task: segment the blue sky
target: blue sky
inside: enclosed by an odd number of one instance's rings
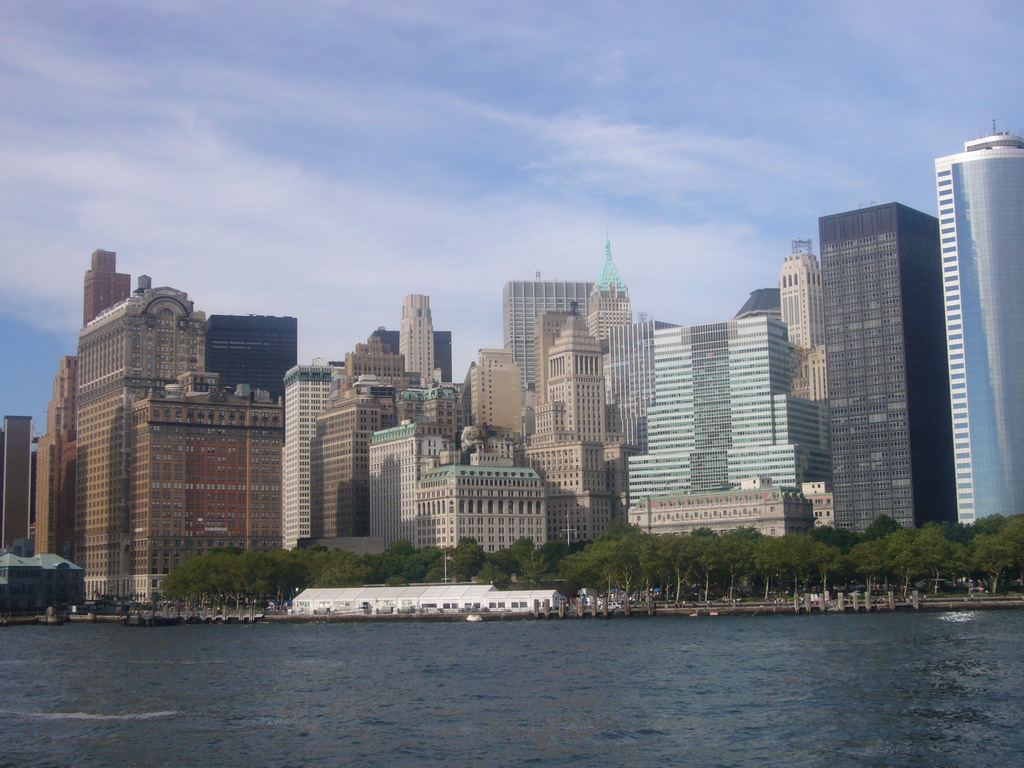
[[[118,269],[187,291],[205,312],[293,315],[299,319],[299,356],[338,358],[380,325],[397,329],[402,295],[430,294],[435,328],[453,330],[457,379],[481,347],[501,347],[501,288],[511,279],[594,279],[600,272],[606,230],[636,311],[679,324],[730,318],[754,288],[772,286],[792,238],[816,238],[818,216],[895,200],[934,214],[933,160],[997,126],[1017,132],[1024,124],[1020,85],[1024,7],[1014,2],[468,2],[269,2],[108,1],[0,4],[0,344],[0,413],[34,416],[40,433],[59,355],[74,353],[81,318],[82,276],[96,247],[118,252]]]

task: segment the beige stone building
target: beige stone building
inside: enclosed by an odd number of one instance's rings
[[[795,489],[786,489],[771,485],[771,480],[762,478],[744,481],[740,488],[725,490],[672,495],[648,499],[629,510],[629,522],[640,527],[645,532],[657,534],[685,534],[703,528],[722,534],[743,527],[752,528],[765,535],[780,536],[795,533],[806,533],[815,525],[811,502]]]
[[[461,538],[474,538],[486,552],[493,552],[510,546],[521,538],[529,538],[538,546],[548,541],[544,483],[533,468],[514,466],[513,460],[501,452],[485,451],[470,454],[470,464],[457,464],[442,466],[426,471],[418,484],[415,546],[455,547]]]
[[[434,354],[434,338],[431,311],[428,296],[412,294],[404,297],[400,325],[400,353],[404,356],[407,372],[417,374],[421,383],[436,380]]]
[[[370,522],[369,501],[369,446],[373,433],[395,425],[395,387],[383,385],[376,377],[363,376],[339,395],[316,419],[316,430],[310,446],[310,535],[312,539],[369,535]]]
[[[802,483],[801,489],[804,496],[811,502],[812,506],[815,526],[826,526],[835,527],[834,500],[830,483],[822,482]]]
[[[283,468],[282,546],[287,549],[294,549],[300,540],[310,538],[311,478],[310,459],[312,441],[316,431],[316,419],[328,406],[333,367],[323,358],[314,358],[309,365],[297,365],[287,371],[284,378],[285,396],[285,438]]]
[[[590,335],[602,343],[603,348],[606,353],[610,328],[632,324],[632,314],[631,301],[627,290],[612,260],[610,241],[606,238],[604,263],[601,275],[595,284],[588,303],[587,326]]]
[[[446,437],[447,431],[442,425],[425,422],[406,422],[400,425],[374,433],[369,447],[369,500],[370,536],[382,538],[387,544],[401,540],[415,544],[417,537],[417,497],[419,480],[424,473],[437,466],[443,454],[452,449],[452,442]]]
[[[520,368],[513,362],[512,350],[482,349],[478,353],[478,361],[470,368],[469,377],[471,412],[470,416],[472,425],[503,427],[518,435],[522,435],[522,420],[520,402],[522,388]]]
[[[78,351],[77,487],[77,561],[85,570],[86,594],[130,595],[134,590],[133,565],[133,541],[130,518],[132,407],[135,401],[176,381],[178,374],[204,368],[205,313],[196,310],[186,293],[169,287],[153,288],[149,277],[140,276],[138,289],[128,299],[103,311],[80,332]]]
[[[354,382],[362,376],[374,376],[383,384],[401,388],[408,386],[405,355],[391,352],[390,347],[386,346],[380,337],[371,335],[365,344],[356,344],[353,352],[346,353],[344,363],[344,374],[346,382]]]
[[[615,484],[610,475],[613,470],[606,460],[606,447],[619,441],[607,430],[603,357],[600,343],[588,333],[584,320],[579,315],[569,315],[543,360],[545,389],[536,410],[536,430],[522,450],[522,463],[536,470],[545,482],[547,509],[547,535],[549,539],[559,538],[593,540],[607,525],[615,513],[618,502],[613,488],[625,486],[625,481]]]

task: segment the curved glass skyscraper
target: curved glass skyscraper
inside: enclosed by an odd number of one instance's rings
[[[992,514],[1016,514],[1024,511],[1024,139],[1007,133],[1000,133],[965,143],[965,151],[935,160],[942,249],[947,336],[952,405],[958,513],[961,522],[969,523]]]

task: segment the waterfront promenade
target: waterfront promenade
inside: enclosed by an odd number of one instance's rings
[[[801,616],[835,614],[909,612],[950,612],[1024,609],[1024,594],[969,596],[928,596],[913,592],[906,598],[887,592],[868,595],[838,593],[827,600],[810,593],[798,597],[763,601],[726,600],[680,603],[632,603],[628,611],[621,608],[610,610],[598,602],[585,605],[577,601],[546,609],[538,608],[529,612],[480,611],[450,611],[431,613],[346,613],[314,614],[266,613],[250,608],[217,612],[209,609],[177,612],[172,615],[157,614],[155,621],[148,612],[133,612],[127,616],[82,614],[25,616],[0,616],[0,626],[75,623],[121,624],[128,626],[147,626],[173,624],[218,624],[268,622],[281,623],[451,622],[466,621],[471,614],[484,621],[649,618],[664,616],[695,618],[713,618],[734,616]]]

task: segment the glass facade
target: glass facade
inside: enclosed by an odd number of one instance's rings
[[[653,338],[655,329],[675,327],[671,324],[652,320],[609,328],[609,402],[617,412],[625,443],[636,447],[641,454],[648,451],[647,429],[647,412],[654,400],[654,355]]]
[[[1024,475],[1024,139],[1003,133],[966,143],[964,152],[935,160],[941,236],[949,371],[952,409],[957,505],[960,522],[969,523],[991,514],[1018,514],[1024,507],[1021,479]]]
[[[655,403],[648,410],[648,454],[630,458],[630,501],[682,492],[707,491],[738,486],[743,480],[769,476],[775,485],[797,487],[800,483],[831,479],[825,406],[789,394],[796,360],[788,342],[785,323],[770,317],[750,317],[718,323],[660,329],[654,331],[655,381]]]
[[[534,341],[536,318],[545,312],[568,311],[575,305],[580,316],[587,317],[589,299],[594,287],[594,282],[538,281],[510,281],[503,288],[503,326],[504,348],[512,350],[514,362],[522,371],[522,385],[524,389],[531,388],[537,381]]]
[[[881,514],[907,526],[954,519],[949,395],[947,386],[938,226],[935,217],[893,202],[823,217],[819,220],[826,321],[826,348],[834,478],[835,525],[863,532]]]

